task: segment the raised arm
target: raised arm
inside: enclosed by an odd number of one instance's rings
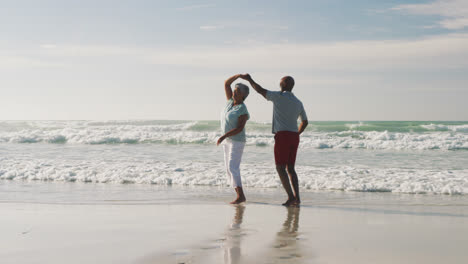
[[[232,76],[225,81],[225,92],[227,100],[231,99],[233,94],[232,90],[231,85],[234,81],[240,77],[240,74],[237,74]]]
[[[248,119],[248,115],[246,114],[239,116],[238,119],[237,127],[229,131],[224,135],[219,138],[217,142],[217,145],[221,144],[223,140],[227,138],[235,135],[241,132],[244,128]]]
[[[254,89],[256,91],[264,97],[266,98],[267,90],[262,87],[253,80],[249,74],[241,74],[240,77],[241,78],[249,82]]]

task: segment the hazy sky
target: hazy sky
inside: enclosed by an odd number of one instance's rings
[[[424,1],[419,0],[397,1],[354,0],[256,1],[208,1],[40,0],[0,0],[0,119],[218,119],[225,101],[223,83],[232,74],[249,72],[258,83],[271,90],[278,90],[280,77],[291,74],[297,82],[293,92],[303,101],[310,120],[468,120],[468,0]],[[271,119],[272,105],[253,91],[246,101],[253,121],[267,121]]]

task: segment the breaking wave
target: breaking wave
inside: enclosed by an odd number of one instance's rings
[[[228,182],[224,168],[221,163],[181,161],[179,162],[145,161],[132,160],[113,162],[98,160],[76,161],[60,161],[60,159],[44,159],[22,160],[0,159],[0,179],[7,180],[50,181],[134,184],[183,185],[226,186]],[[436,170],[393,168],[375,168],[342,166],[330,167],[298,166],[297,170],[301,177],[300,186],[305,190],[334,190],[368,192],[420,193],[437,194],[468,194],[468,170]],[[242,178],[244,186],[262,188],[280,188],[281,184],[271,164],[262,163],[250,164],[242,164]]]
[[[220,135],[219,121],[147,121],[4,121],[0,122],[0,143],[22,144],[27,143],[65,144],[172,144],[214,144]],[[415,150],[468,150],[468,122],[453,122],[441,123],[419,122],[311,122],[308,129],[301,137],[301,147],[323,149],[335,148],[344,149]],[[247,144],[258,146],[272,146],[274,142],[271,132],[271,124],[250,122],[247,126]]]

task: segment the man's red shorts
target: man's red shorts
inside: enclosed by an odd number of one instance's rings
[[[275,134],[275,144],[274,148],[275,162],[278,166],[279,165],[295,164],[296,156],[299,144],[299,132],[284,131],[280,131]]]

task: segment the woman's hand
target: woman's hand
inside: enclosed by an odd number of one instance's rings
[[[224,135],[220,137],[217,142],[217,146],[219,146],[226,137]]]

